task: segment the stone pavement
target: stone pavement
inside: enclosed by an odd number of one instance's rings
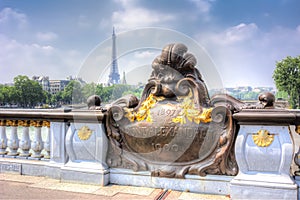
[[[137,187],[128,186],[110,185],[104,187],[100,186],[70,183],[63,183],[58,180],[44,177],[39,177],[0,173],[0,199],[106,199],[153,199],[163,199],[167,200],[176,199],[182,200],[197,199],[229,199],[229,197],[217,195],[213,195],[192,193],[158,189],[153,188]]]

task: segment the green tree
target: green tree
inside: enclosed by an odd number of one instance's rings
[[[52,94],[46,91],[43,91],[45,98],[43,103],[50,104],[51,103],[52,95]]]
[[[124,96],[128,94],[132,94],[138,98],[140,99],[143,91],[143,88],[133,88],[130,90],[128,90],[123,93],[122,96]]]
[[[50,99],[51,104],[56,106],[62,104],[63,99],[62,96],[62,91],[59,91],[59,92],[51,96],[51,101]]]
[[[279,91],[283,91],[287,93],[289,96],[289,103],[291,107],[291,108],[295,109],[296,108],[300,108],[300,56],[296,57],[295,58],[289,56],[287,57],[281,61],[276,63],[276,68],[273,74],[273,78],[275,82],[276,86]]]
[[[111,100],[116,100],[122,97],[124,93],[128,93],[128,91],[131,91],[131,93],[134,93],[132,92],[135,89],[131,86],[129,85],[117,84],[119,85],[114,85],[114,87],[112,93]]]
[[[90,84],[85,84],[82,89],[83,96],[84,100],[87,100],[88,97],[95,94],[96,88],[97,87],[95,83],[88,83]]]
[[[23,107],[32,107],[36,105],[38,104],[36,103],[41,103],[45,101],[45,96],[42,88],[39,84],[38,82],[31,80],[26,76],[18,75],[20,76],[15,77],[14,80],[14,85],[16,94],[18,97],[18,103]]]
[[[244,100],[257,100],[259,95],[259,93],[252,91],[248,91],[250,92],[246,92],[243,97]]]
[[[62,93],[62,97],[63,101],[70,104],[71,103],[82,103],[84,98],[83,99],[82,87],[80,83],[77,81],[73,80],[68,83],[68,84],[64,89]]]
[[[102,101],[106,103],[111,102],[112,100],[111,98],[114,87],[114,85],[106,87],[105,88],[102,84],[98,84],[96,87],[95,94],[101,97]]]
[[[13,104],[18,103],[18,99],[19,99],[17,95],[16,90],[14,86],[1,85],[0,90],[1,97],[0,102],[2,105],[9,104]]]
[[[277,91],[279,92],[276,92],[275,96],[277,99],[286,100],[288,99],[288,94],[286,92],[282,91]]]
[[[4,97],[5,99],[3,91],[4,86],[2,85],[0,85],[0,105],[3,105],[4,103]]]

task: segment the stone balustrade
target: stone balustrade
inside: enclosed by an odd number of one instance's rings
[[[72,181],[98,184],[103,185],[108,184],[107,172],[107,167],[105,163],[107,147],[108,146],[102,122],[104,115],[101,111],[91,111],[85,110],[71,111],[71,109],[51,110],[30,110],[20,109],[16,110],[6,109],[1,109],[0,114],[0,172],[15,172],[27,175],[44,176],[48,176],[61,179],[67,181]]]
[[[299,144],[295,144],[296,140],[291,132],[291,127],[293,128],[292,132],[299,134],[300,126],[300,110],[255,109],[243,110],[232,115],[237,122],[239,130],[235,143],[236,158],[239,166],[239,172],[237,176],[208,175],[204,177],[193,175],[188,175],[183,179],[172,179],[156,177],[151,177],[150,172],[135,172],[131,169],[109,168],[106,162],[109,155],[109,140],[106,134],[104,121],[106,114],[96,110],[32,110],[17,110],[1,109],[0,114],[0,172],[6,172],[37,176],[47,176],[65,181],[69,181],[105,185],[109,183],[126,184],[154,187],[169,187],[169,189],[179,190],[192,189],[189,191],[222,194],[230,194],[233,199],[244,198],[269,197],[270,194],[284,198],[294,198],[298,193],[300,178],[289,172],[295,156],[295,162],[300,164],[297,152]],[[260,134],[264,141],[256,141],[254,136]],[[45,135],[42,138],[42,128]],[[267,196],[259,196],[264,193]],[[268,138],[263,137],[268,134]]]
[[[32,120],[8,120],[4,119],[0,121],[0,132],[1,130],[0,139],[0,154],[3,157],[17,158],[38,159],[44,158],[45,159],[50,159],[50,143],[51,139],[50,130],[50,121]],[[42,127],[46,127],[46,132],[47,136],[45,141],[42,140],[42,133],[41,131]],[[30,127],[34,127],[34,136],[30,139]],[[18,127],[22,128],[22,133],[20,139],[17,132]],[[8,130],[11,133],[7,133]],[[8,134],[11,137],[7,137]]]
[[[299,130],[300,120],[300,112],[295,110],[268,109],[262,110],[251,109],[249,110],[243,110],[232,117],[238,121],[240,128],[235,145],[236,158],[239,166],[239,173],[231,182],[231,198],[236,199],[299,199],[299,183],[297,183],[297,176],[293,176],[292,166],[294,157],[299,143],[297,134],[300,134]]]

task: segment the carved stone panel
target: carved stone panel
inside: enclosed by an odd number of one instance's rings
[[[184,174],[195,174],[203,176],[207,174],[218,174],[235,175],[238,171],[233,151],[233,145],[236,132],[236,126],[232,118],[232,113],[240,102],[226,96],[219,96],[215,99],[210,100],[206,86],[199,71],[195,66],[197,61],[194,56],[187,52],[187,48],[182,44],[170,44],[163,49],[162,54],[155,59],[152,65],[153,71],[148,83],[145,87],[140,102],[135,96],[129,95],[118,100],[109,107],[106,119],[106,128],[110,143],[109,153],[107,161],[111,167],[128,168],[138,171],[145,170],[151,171],[153,176],[173,177],[184,178]]]

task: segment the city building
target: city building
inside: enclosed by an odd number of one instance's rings
[[[67,86],[70,81],[71,80],[50,80],[50,91],[49,91],[53,96],[53,94],[57,94],[58,92],[63,91],[66,86]]]
[[[33,75],[32,80],[39,82],[40,85],[42,86],[43,90],[48,92],[53,95],[53,94],[57,94],[58,92],[63,91],[66,86],[67,86],[69,82],[73,80],[77,81],[83,86],[87,83],[81,78],[77,77],[73,78],[72,76],[67,77],[65,80],[50,80],[48,76],[34,76]]]
[[[47,76],[34,76],[33,75],[32,80],[39,82],[39,83],[42,87],[44,91],[50,92],[50,84],[49,77]]]

